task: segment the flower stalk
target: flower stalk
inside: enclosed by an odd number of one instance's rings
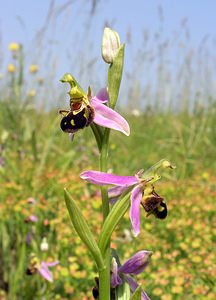
[[[90,86],[86,94],[73,76],[68,73],[64,75],[61,81],[70,84],[70,90],[68,93],[70,97],[70,104],[69,109],[59,110],[63,117],[60,124],[61,129],[72,136],[80,130],[90,126],[94,135],[99,151],[99,171],[92,170],[83,172],[80,177],[91,183],[99,185],[101,190],[102,203],[101,206],[103,217],[103,221],[101,231],[97,242],[87,223],[82,214],[81,210],[68,191],[65,188],[65,200],[71,221],[77,233],[92,255],[97,266],[99,277],[95,278],[96,285],[93,289],[93,298],[101,300],[133,300],[141,299],[144,300],[149,300],[148,296],[137,283],[133,276],[141,273],[149,263],[152,252],[145,250],[139,251],[122,265],[110,245],[111,237],[113,232],[126,212],[130,209],[130,219],[134,236],[138,235],[140,231],[140,207],[143,207],[148,215],[152,214],[159,219],[164,219],[167,215],[167,207],[162,197],[157,194],[153,186],[160,178],[159,171],[166,168],[174,168],[167,160],[162,160],[146,171],[142,170],[131,176],[122,176],[108,173],[108,161],[110,130],[113,129],[121,132],[127,136],[130,134],[130,128],[126,120],[114,110],[118,98],[122,75],[124,60],[124,44],[120,46],[120,41],[118,33],[108,28],[105,28],[102,43],[102,56],[105,62],[109,64],[108,75],[108,88],[103,88],[93,97]],[[108,188],[111,184],[112,188]]]
[[[114,108],[118,97],[120,85],[122,77],[122,73],[124,60],[124,46],[120,46],[120,40],[118,34],[115,32],[106,28],[105,27],[102,45],[102,55],[104,59],[104,53],[108,54],[111,53],[112,59],[106,63],[111,62],[108,72],[108,87],[110,100],[110,104],[111,108]],[[111,234],[107,236],[106,243],[98,244],[104,258],[106,268],[99,273],[99,294],[100,299],[106,300],[110,300],[110,268],[111,258],[110,240]],[[108,155],[109,145],[110,129],[106,128],[104,131],[101,148],[100,155],[100,172],[107,172]],[[106,223],[106,221],[110,214],[109,202],[108,195],[108,191],[106,187],[102,186],[101,188],[102,202],[102,208],[104,224]],[[114,50],[108,47],[108,49],[103,45],[107,42],[113,41],[114,37]],[[115,79],[113,71],[115,72]],[[108,36],[106,35],[109,30]],[[104,233],[102,236],[106,236]],[[118,70],[116,67],[117,64]]]
[[[109,300],[110,298],[110,240],[108,240],[107,245],[107,246],[102,254],[104,260],[105,268],[99,272],[99,295],[100,299]],[[105,129],[102,141],[100,156],[100,170],[105,172],[107,171],[107,167],[108,153],[109,143],[110,129]],[[105,223],[105,221],[109,214],[109,204],[107,187],[102,186],[101,188],[102,202],[102,207],[103,219]]]

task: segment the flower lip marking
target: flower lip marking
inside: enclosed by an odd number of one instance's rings
[[[82,129],[90,125],[94,118],[94,109],[92,106],[83,104],[83,103],[78,102],[80,103],[75,103],[71,106],[71,110],[69,111],[60,111],[60,113],[62,113],[67,112],[66,116],[63,117],[60,124],[61,129],[65,132],[72,133],[76,132],[77,130]]]

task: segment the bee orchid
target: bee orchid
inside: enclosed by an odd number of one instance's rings
[[[153,183],[160,179],[160,177],[157,172],[160,168],[175,168],[166,160],[161,160],[156,164],[145,172],[142,170],[133,176],[121,176],[92,170],[86,171],[80,174],[81,178],[91,183],[102,186],[105,185],[111,185],[115,186],[108,190],[108,196],[112,203],[118,200],[122,193],[128,191],[130,194],[130,200],[131,204],[130,209],[130,218],[134,235],[137,236],[140,232],[140,206],[142,205],[144,209],[147,213],[147,215],[153,214],[157,218],[161,219],[165,219],[167,215],[167,208],[166,204],[161,196],[156,193],[154,188]]]
[[[108,100],[109,99],[108,92],[106,88],[101,89],[93,98],[90,86],[88,90],[88,95],[84,92],[74,78],[69,74],[65,74],[61,81],[69,83],[72,89],[68,93],[70,97],[70,110],[60,110],[60,112],[63,116],[60,126],[63,131],[73,134],[79,130],[84,128],[88,126],[93,122],[98,125],[104,127],[120,131],[129,137],[130,131],[129,125],[126,120],[118,113],[107,106]]]
[[[31,254],[30,261],[28,268],[27,267],[26,274],[29,275],[33,275],[39,273],[40,273],[41,276],[48,281],[51,282],[53,281],[52,273],[50,272],[49,267],[53,267],[60,263],[58,262],[60,261],[48,262],[41,261],[33,254]]]

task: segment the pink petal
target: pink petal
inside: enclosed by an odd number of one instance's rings
[[[41,262],[40,268],[38,270],[42,277],[49,281],[50,282],[54,281],[53,280],[52,274],[51,273],[48,268],[47,264],[45,262]]]
[[[110,198],[114,198],[120,196],[123,192],[127,190],[127,187],[123,186],[124,187],[120,186],[116,186],[111,188],[108,190],[108,197]]]
[[[96,100],[97,99],[92,98],[90,102],[92,102],[91,103],[95,109],[95,113],[94,122],[99,125],[103,127],[105,127],[120,131],[129,137],[130,133],[130,128],[126,120],[119,114],[110,108]]]
[[[58,262],[60,261],[48,262],[44,262],[42,261],[40,265],[40,268],[38,270],[42,277],[51,282],[53,281],[52,273],[50,271],[48,267],[52,267],[60,263]]]
[[[30,215],[28,219],[30,222],[37,222],[38,220],[37,216],[33,215]]]
[[[80,174],[80,176],[81,178],[86,180],[91,183],[99,185],[116,185],[124,187],[129,187],[139,182],[135,176],[122,176],[111,174],[106,173],[97,171],[89,170],[91,171],[86,171]]]
[[[119,197],[122,193],[128,189],[128,187],[122,186],[124,187],[120,186],[116,186],[114,187],[109,189],[108,192],[108,196],[110,199],[110,204],[113,205],[116,203]]]
[[[119,269],[119,272],[126,274],[130,274],[135,275],[140,274],[146,268],[150,261],[152,253],[151,251],[150,251],[143,250],[138,252],[124,263]]]
[[[134,235],[135,237],[139,234],[140,230],[140,205],[142,198],[142,187],[141,187],[138,185],[132,190],[131,195],[131,199],[130,218]]]
[[[111,278],[111,285],[114,289],[117,286],[122,284],[122,281],[119,275],[118,274],[118,265],[115,258],[113,256],[112,263]]]
[[[108,102],[109,98],[108,92],[107,88],[103,88],[99,90],[99,91],[92,99],[100,101],[101,103],[105,103]]]
[[[58,263],[59,265],[59,261],[55,261],[53,262],[46,262],[46,264],[48,267],[52,267],[57,265]]]

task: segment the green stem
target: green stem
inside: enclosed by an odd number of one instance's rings
[[[110,241],[109,241],[106,248],[104,252],[104,257],[103,255],[105,268],[100,271],[99,272],[99,294],[100,300],[110,300]],[[103,139],[102,141],[100,155],[100,171],[103,172],[107,172],[107,163],[108,155],[109,139],[110,129],[105,128],[104,132]],[[106,187],[101,187],[102,201],[102,208],[104,223],[109,213],[109,202],[108,198],[107,189]]]
[[[95,137],[99,151],[101,151],[101,147],[103,135],[101,130],[100,129],[96,124],[92,123],[91,126],[91,128]]]
[[[107,129],[104,130],[104,134],[101,147],[100,160],[100,171],[103,172],[107,172],[107,163],[108,155],[109,139],[110,129],[105,128]],[[109,213],[109,203],[108,199],[107,188],[103,186],[101,187],[102,199],[102,209],[104,222]]]

